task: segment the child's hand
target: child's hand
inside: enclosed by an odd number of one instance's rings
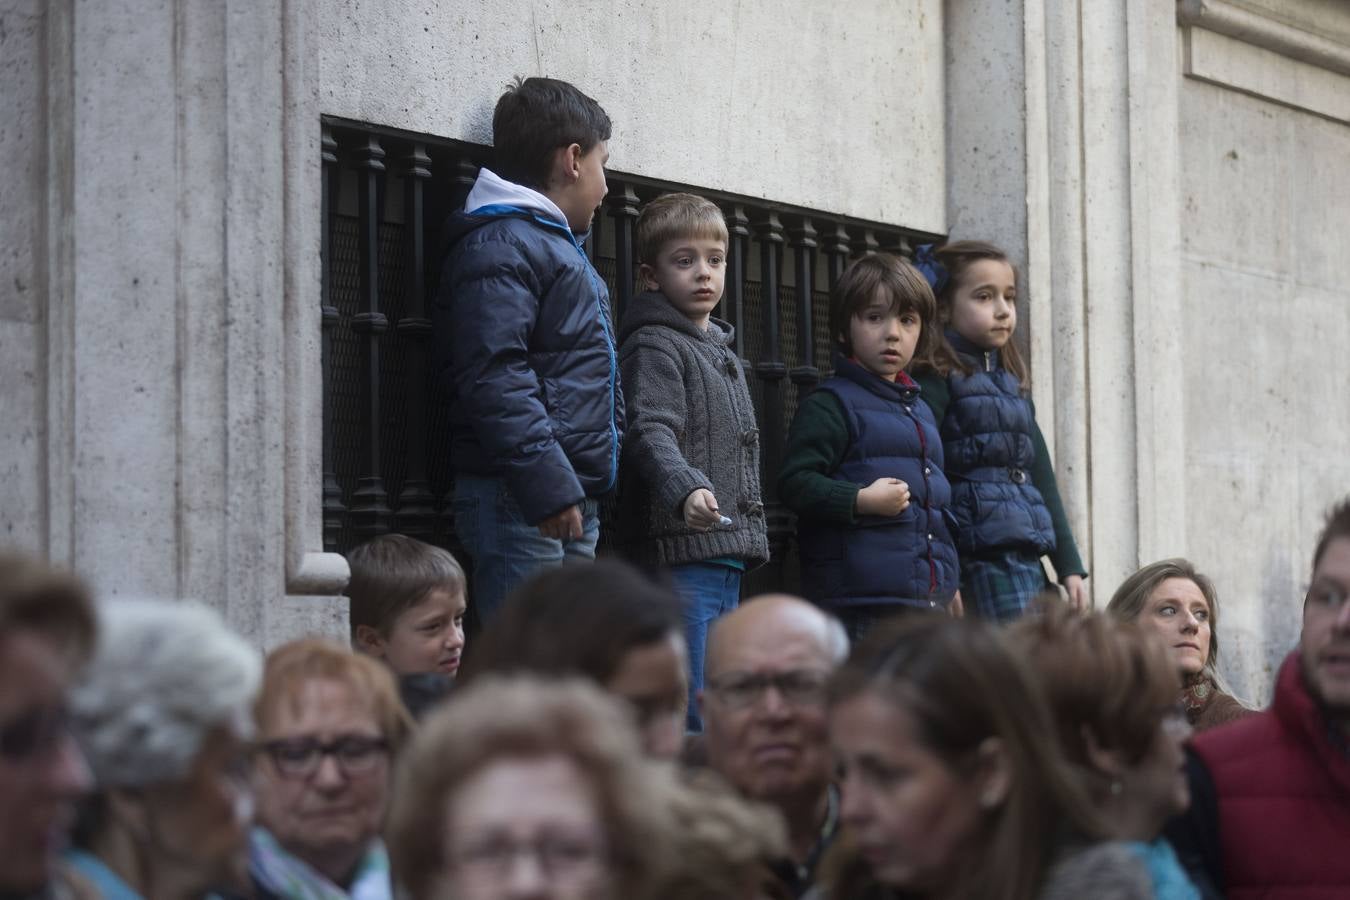
[[[719,523],[721,519],[719,508],[715,497],[712,492],[706,489],[700,488],[693,491],[686,499],[683,506],[683,515],[685,523],[689,528],[704,529],[710,528]]]
[[[582,515],[579,505],[574,505],[541,522],[538,527],[543,536],[564,541],[581,539],[584,532]]]
[[[899,514],[909,505],[910,495],[908,485],[899,479],[891,478],[880,478],[858,492],[856,507],[859,514],[882,516],[894,516]]]
[[[1082,576],[1076,575],[1069,575],[1063,581],[1063,585],[1067,593],[1068,602],[1071,608],[1080,611],[1086,611],[1088,607],[1088,597]]]
[[[958,590],[955,594],[948,607],[948,612],[951,617],[956,618],[964,618],[964,607],[960,591]]]

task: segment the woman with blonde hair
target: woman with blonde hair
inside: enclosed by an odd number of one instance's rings
[[[1098,613],[1082,615],[1055,601],[1045,604],[1040,615],[1020,620],[1008,634],[1032,667],[1049,702],[1054,723],[1053,730],[1077,778],[1109,825],[1109,835],[1127,845],[1148,870],[1154,895],[1171,900],[1198,900],[1199,893],[1182,869],[1170,845],[1160,835],[1167,820],[1187,809],[1190,801],[1183,745],[1192,732],[1176,699],[1180,681],[1164,648],[1140,627]]]
[[[255,710],[259,749],[254,774],[259,820],[250,837],[250,875],[258,899],[339,900],[344,897],[384,900],[392,896],[388,859],[380,838],[390,793],[394,758],[411,730],[411,719],[400,700],[393,674],[382,662],[325,639],[300,639],[274,649],[265,661],[261,692]]]
[[[527,677],[483,676],[426,719],[401,760],[387,835],[396,882],[412,900],[488,900],[521,895],[559,900],[643,900],[652,896],[666,870],[666,789],[660,781],[670,770],[645,760],[628,711],[594,686],[579,680],[545,681]]]
[[[822,889],[835,900],[870,900],[884,898],[1015,900],[1068,896],[1082,884],[1096,900],[1144,900],[1150,898],[1142,866],[1120,844],[1096,842],[1106,829],[1064,761],[1045,702],[1031,674],[992,625],[968,619],[926,617],[900,621],[869,637],[832,681],[828,699],[830,734],[838,766],[845,840],[833,854]]]
[[[1233,696],[1219,672],[1218,601],[1214,584],[1187,559],[1171,558],[1145,565],[1122,583],[1106,607],[1106,612],[1121,620],[1135,622],[1165,642],[1182,678],[1181,699],[1189,723],[1199,732],[1243,717],[1252,712]]]

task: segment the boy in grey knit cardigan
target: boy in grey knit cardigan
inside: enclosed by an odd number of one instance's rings
[[[629,422],[625,436],[621,477],[620,539],[629,555],[644,565],[667,567],[682,595],[691,670],[688,730],[701,731],[696,699],[702,691],[704,647],[713,620],[738,606],[742,573],[768,560],[768,541],[759,480],[759,435],[751,398],[732,341],[732,326],[710,315],[722,297],[728,236],[724,218],[715,203],[690,194],[667,194],[646,204],[637,222],[638,273],[647,290],[632,301],[621,325],[619,362]]]

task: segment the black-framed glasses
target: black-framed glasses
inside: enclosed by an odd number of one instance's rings
[[[42,755],[54,752],[61,742],[69,733],[69,715],[65,706],[34,706],[0,725],[0,758],[13,763],[22,763],[30,761]]]
[[[346,776],[367,774],[386,758],[389,746],[384,738],[350,735],[325,743],[313,738],[293,738],[268,741],[261,744],[260,749],[267,753],[278,772],[285,777],[308,778],[317,770],[323,757],[331,756]]]
[[[538,835],[532,840],[520,841],[503,834],[487,834],[469,838],[451,855],[465,876],[471,878],[502,878],[509,874],[517,859],[522,856],[531,857],[548,877],[568,881],[608,860],[608,851],[604,838],[597,832],[583,831],[574,833],[563,832]]]
[[[747,708],[760,702],[768,688],[773,687],[787,704],[797,707],[819,705],[824,703],[828,672],[810,669],[802,669],[775,673],[730,672],[719,676],[709,682],[709,686],[716,696],[730,708]]]

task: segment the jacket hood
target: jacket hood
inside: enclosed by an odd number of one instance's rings
[[[557,225],[570,234],[566,216],[549,197],[533,189],[504,179],[483,166],[468,196],[464,209],[451,215],[445,227],[444,246],[448,248],[481,225],[499,218],[512,217],[543,220]],[[575,240],[579,243],[586,235],[576,235]]]
[[[641,327],[653,325],[667,327],[695,337],[706,339],[723,346],[730,347],[735,331],[730,324],[715,317],[710,317],[707,332],[701,329],[674,307],[661,292],[647,291],[638,295],[629,303],[620,326],[619,340],[622,341]]]

